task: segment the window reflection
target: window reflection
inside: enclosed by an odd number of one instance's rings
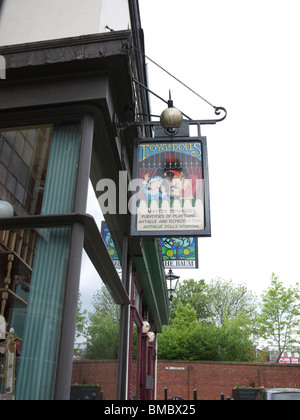
[[[0,131],[0,197],[10,202],[13,206],[17,215],[29,215],[40,214],[48,163],[53,126],[46,125],[37,127],[27,127],[16,129],[8,129]]]
[[[41,209],[47,171],[53,126],[46,125],[37,127],[27,127],[16,129],[7,129],[0,132],[0,199],[7,201],[13,206],[17,216],[30,215],[36,215],[41,213]],[[37,235],[36,230],[21,230],[19,231],[9,231],[0,232],[0,250],[15,252],[25,264],[32,268]]]
[[[13,230],[0,232],[0,395],[5,392],[12,393],[14,386],[22,344],[26,314],[31,282],[31,277],[37,238],[37,231],[28,229],[19,231]],[[40,214],[41,210],[48,164],[53,126],[49,125],[5,129],[0,131],[0,200],[8,201],[14,208],[15,215],[19,216]]]
[[[80,386],[95,385],[103,391],[103,400],[115,400],[116,396],[118,369],[119,332],[120,328],[120,306],[116,304],[111,296],[107,287],[100,277],[86,253],[84,251],[82,262],[80,293],[80,302],[77,319],[77,327],[82,324],[81,333],[77,335],[74,350],[74,360],[72,380],[72,395],[80,395]],[[92,215],[96,222],[100,232],[104,218],[102,212],[91,183],[90,182],[88,196],[87,213]]]

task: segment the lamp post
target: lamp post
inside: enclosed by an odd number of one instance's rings
[[[144,334],[148,334],[148,333],[150,330],[150,325],[148,321],[144,321],[143,323],[142,332]]]
[[[166,279],[168,283],[169,281],[168,290],[169,294],[170,292],[170,296],[169,300],[172,301],[173,299],[173,294],[175,291],[177,287],[178,282],[180,278],[180,276],[176,276],[173,272],[171,268],[166,276]]]

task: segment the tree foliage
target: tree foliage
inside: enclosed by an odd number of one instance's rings
[[[243,285],[236,285],[231,281],[218,278],[207,284],[204,280],[196,281],[192,279],[181,282],[170,304],[170,321],[168,326],[164,327],[163,333],[158,335],[158,355],[160,359],[175,360],[250,361],[254,359],[254,344],[260,339],[276,346],[279,350],[279,359],[284,351],[300,350],[300,298],[299,285],[287,288],[279,280],[277,276],[273,273],[270,286],[262,295],[260,304],[255,296]],[[118,359],[118,350],[120,307],[115,303],[104,285],[93,297],[93,310],[87,314],[79,305],[77,321],[77,334],[87,338],[87,359]]]
[[[207,284],[202,279],[198,282],[192,279],[184,281],[178,288],[171,303],[170,316],[170,323],[159,337],[158,356],[162,359],[210,360],[219,361],[223,360],[232,361],[251,361],[254,356],[252,338],[255,315],[257,304],[255,296],[243,285],[235,285],[231,282],[218,278]]]
[[[273,272],[271,282],[271,286],[263,293],[260,314],[258,318],[258,325],[259,335],[269,343],[275,345],[278,350],[278,361],[284,352],[285,351],[299,351],[300,343],[299,321],[300,319],[300,300],[299,285],[297,282],[296,287],[286,287]]]
[[[207,287],[207,299],[209,302],[211,319],[216,323],[220,322],[220,324],[229,319],[243,319],[248,318],[248,321],[252,323],[257,307],[257,297],[250,291],[249,291],[245,285],[234,285],[232,281],[225,280],[220,278],[216,278],[209,283]]]
[[[229,318],[236,318],[242,315],[246,315],[252,318],[257,306],[257,298],[243,285],[234,285],[233,282],[218,278],[206,284],[204,280],[196,281],[192,279],[183,281],[178,288],[174,295],[172,303],[170,307],[170,316],[171,320],[174,318],[178,304],[181,303],[185,305],[189,304],[192,308],[196,310],[196,314],[198,321],[208,320],[215,323],[220,323]]]
[[[87,346],[87,352],[86,357],[91,360],[112,359],[118,359],[119,324],[120,312],[120,308],[114,301],[104,285],[100,290],[97,291],[93,298],[93,311],[89,313],[89,323],[86,330]]]
[[[163,332],[158,339],[158,356],[160,359],[173,360],[210,360],[219,361],[223,360],[230,361],[249,361],[253,360],[252,343],[250,339],[251,331],[247,323],[248,319],[225,319],[222,326],[210,321],[202,320],[200,323],[197,317],[197,311],[188,304],[178,303],[174,318],[172,322],[169,326],[165,327]]]
[[[208,317],[210,313],[209,303],[207,297],[207,286],[204,280],[196,281],[192,279],[188,280],[185,280],[179,285],[177,289],[174,293],[172,302],[170,306],[170,319],[172,320],[175,316],[178,305],[188,305],[196,311],[196,316],[197,320]]]
[[[79,292],[78,304],[77,311],[76,331],[75,339],[76,338],[77,339],[85,335],[87,320],[87,310],[83,310],[82,306],[81,295]]]

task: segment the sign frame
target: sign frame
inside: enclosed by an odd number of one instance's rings
[[[141,165],[140,154],[148,145],[154,149],[156,145],[164,145],[172,150],[177,149],[180,154],[181,150],[188,149],[188,144],[201,145],[201,155],[199,155],[199,162],[201,159],[202,179],[201,183],[202,187],[203,197],[202,204],[204,208],[203,215],[204,224],[203,229],[183,229],[182,226],[176,229],[170,230],[159,229],[155,230],[145,230],[138,229],[138,218],[141,217],[137,208],[136,212],[131,214],[131,237],[150,237],[154,238],[171,237],[181,237],[185,236],[196,237],[211,237],[210,197],[209,186],[209,177],[207,151],[207,142],[206,137],[201,136],[193,137],[186,136],[184,137],[172,138],[172,139],[164,137],[150,138],[141,138],[135,139],[134,152],[133,175],[133,179],[140,179],[140,173]],[[167,172],[171,172],[172,166],[169,166]],[[187,152],[182,152],[181,154],[189,155]],[[141,185],[139,185],[139,191],[141,191]],[[145,159],[148,157],[145,154]],[[190,157],[190,162],[193,160]]]
[[[164,268],[167,269],[199,269],[199,258],[198,237],[178,237],[174,238],[168,237],[166,238],[161,238],[162,253]],[[193,246],[194,250],[192,254],[192,258],[189,258],[189,253],[184,250],[189,250],[189,246]],[[178,252],[183,254],[180,257],[178,254]],[[175,255],[173,254],[175,249]]]
[[[101,224],[101,235],[105,243],[108,252],[114,265],[116,270],[122,270],[122,268],[118,254],[115,246],[111,237],[111,233],[110,232],[107,224],[106,221],[102,221]]]

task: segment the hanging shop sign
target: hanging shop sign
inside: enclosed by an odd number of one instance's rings
[[[109,254],[112,260],[116,270],[120,270],[121,266],[118,254],[113,241],[112,238],[111,234],[105,221],[103,221],[101,225],[101,234],[103,238]]]
[[[187,138],[169,142],[167,138],[159,139],[139,139],[135,140],[134,176],[138,181],[139,192],[135,211],[132,211],[132,221],[131,232],[132,236],[173,237],[191,236],[195,237],[206,236],[211,236],[209,198],[209,191],[206,138],[201,137],[196,139]]]
[[[184,269],[199,269],[198,258],[198,238],[192,237],[180,237],[174,238],[168,237],[170,238],[161,238],[161,242],[163,259],[164,266],[167,270],[169,268]]]

